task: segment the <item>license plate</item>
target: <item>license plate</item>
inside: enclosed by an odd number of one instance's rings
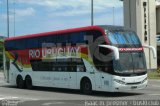
[[[136,86],[132,86],[131,89],[136,89],[138,87]]]

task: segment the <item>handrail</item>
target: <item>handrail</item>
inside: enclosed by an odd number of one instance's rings
[[[147,45],[142,46],[145,48],[151,49],[153,54],[153,58],[156,59],[157,57],[157,55],[155,47]]]

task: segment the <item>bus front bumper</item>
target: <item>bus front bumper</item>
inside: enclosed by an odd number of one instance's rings
[[[137,85],[122,85],[116,86],[112,89],[114,89],[114,92],[123,92],[133,90],[143,89],[147,87],[147,81],[146,83]]]
[[[141,78],[140,77],[138,78],[137,76],[137,79],[142,79],[144,80],[138,80],[140,81],[136,80],[138,81],[133,81],[132,78],[128,78],[130,79],[125,78],[128,79],[126,81],[126,82],[121,80],[115,79],[113,79],[113,84],[112,88],[113,92],[124,92],[134,90],[143,89],[147,87],[148,81],[146,74],[145,76],[141,76]],[[134,79],[136,79],[135,77]]]

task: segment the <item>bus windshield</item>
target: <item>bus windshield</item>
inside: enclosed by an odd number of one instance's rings
[[[115,60],[113,63],[114,65],[114,69],[116,73],[125,73],[123,74],[127,73],[125,74],[129,73],[127,74],[136,73],[134,74],[144,72],[146,71],[146,66],[144,58],[145,58],[144,55],[144,53],[142,52],[131,52],[129,53],[120,53],[120,60],[115,61],[117,60]]]
[[[115,73],[125,75],[123,74],[131,75],[141,73],[141,74],[146,72],[146,68],[145,57],[143,49],[140,41],[136,33],[132,31],[126,30],[120,30],[116,29],[118,30],[113,30],[107,31],[107,36],[111,44],[111,45],[115,46],[119,48],[119,60],[113,60],[113,69]],[[124,51],[122,50],[121,52],[121,49],[124,49]]]

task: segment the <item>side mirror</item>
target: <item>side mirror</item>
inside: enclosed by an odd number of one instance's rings
[[[156,59],[157,57],[156,49],[152,46],[146,45],[142,46],[145,48],[151,49],[151,50],[153,54],[153,58]]]
[[[108,45],[99,45],[99,47],[107,48],[113,51],[115,59],[115,60],[119,60],[119,49],[117,47]]]

